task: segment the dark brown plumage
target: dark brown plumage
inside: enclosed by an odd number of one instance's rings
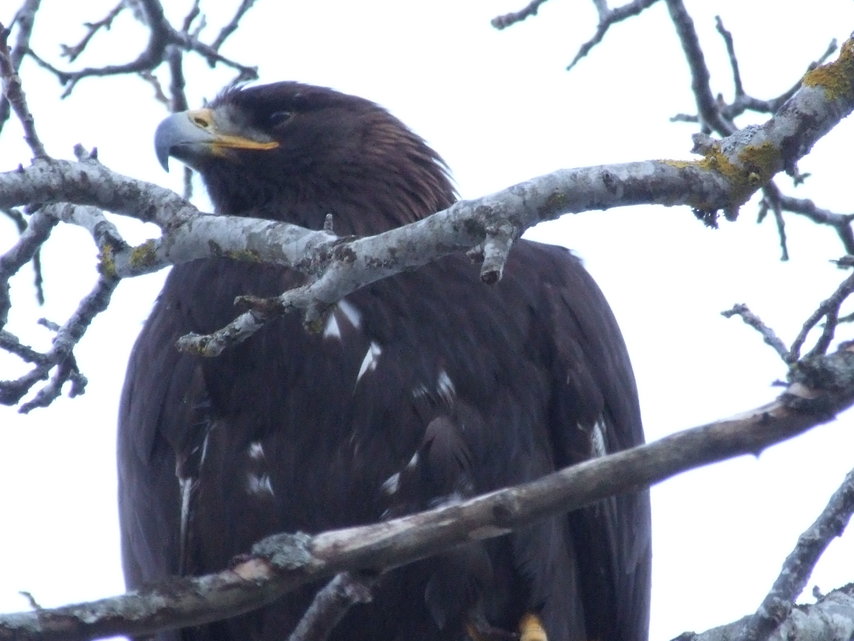
[[[513,247],[502,282],[486,287],[467,258],[458,255],[368,286],[337,304],[320,334],[306,333],[295,315],[279,319],[241,345],[210,361],[177,352],[173,342],[186,332],[211,332],[234,317],[233,299],[240,294],[273,295],[304,281],[300,274],[277,267],[212,258],[174,267],[133,351],[123,394],[119,428],[120,509],[126,578],[130,588],[171,575],[217,571],[263,536],[280,531],[317,531],[378,520],[528,480],[585,459],[639,444],[643,438],[633,377],[620,333],[603,296],[577,260],[563,249],[521,240]],[[453,203],[454,193],[439,157],[401,123],[372,102],[292,82],[224,92],[207,110],[173,115],[157,130],[157,152],[164,163],[170,154],[199,170],[218,213],[273,218],[319,229],[330,212],[338,234],[371,234],[424,217]],[[471,544],[394,572],[382,580],[373,604],[354,607],[332,634],[335,641],[456,641],[471,633],[513,633],[526,613],[539,616],[551,641],[645,641],[649,598],[649,497],[644,493],[610,500],[485,543]],[[316,586],[288,596],[264,610],[226,622],[184,631],[183,638],[221,640],[284,639],[311,600]]]

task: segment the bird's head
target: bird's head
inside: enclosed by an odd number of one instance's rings
[[[327,213],[332,213],[336,233],[376,233],[426,216],[451,204],[455,195],[444,166],[438,155],[396,118],[372,102],[324,88],[289,82],[274,84],[226,90],[206,108],[173,114],[160,123],[155,136],[156,155],[165,169],[170,155],[199,171],[219,213],[251,215],[283,220],[314,228],[321,226]]]

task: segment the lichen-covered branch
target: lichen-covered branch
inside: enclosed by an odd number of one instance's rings
[[[794,436],[833,417],[838,412],[854,404],[854,351],[845,350],[817,359],[812,370],[796,372],[787,391],[772,403],[735,417],[677,433],[652,443],[574,465],[529,483],[381,523],[326,532],[311,536],[304,534],[276,534],[256,544],[250,555],[237,558],[229,569],[211,575],[173,579],[142,591],[89,603],[0,616],[0,640],[72,641],[119,634],[135,636],[227,618],[265,605],[304,584],[347,571],[382,572],[434,554],[461,542],[495,537],[555,513],[573,510],[616,494],[636,491],[687,470],[742,454],[755,454],[772,444]]]
[[[854,40],[845,42],[838,60],[812,71],[799,91],[764,125],[746,128],[718,141],[705,141],[702,159],[693,161],[651,161],[560,170],[476,200],[462,201],[424,220],[369,238],[337,239],[328,232],[304,230],[285,223],[204,215],[176,194],[159,187],[116,174],[90,158],[74,163],[63,161],[39,161],[28,167],[0,175],[0,207],[12,207],[31,202],[69,202],[93,206],[158,224],[164,235],[138,247],[108,246],[102,249],[102,271],[113,277],[131,276],[200,257],[221,256],[277,263],[303,271],[316,278],[307,285],[270,301],[244,300],[251,308],[214,335],[185,338],[183,348],[211,356],[251,335],[269,319],[295,309],[305,311],[309,325],[318,320],[328,306],[359,287],[408,268],[417,267],[449,253],[479,247],[484,259],[482,275],[487,282],[496,280],[512,240],[529,227],[562,214],[638,204],[689,205],[713,223],[719,208],[733,216],[739,206],[778,172],[791,167],[826,133],[854,108]]]
[[[716,27],[725,44],[732,72],[734,96],[731,102],[724,100],[722,92],[713,90],[711,74],[706,63],[704,51],[692,19],[682,0],[666,0],[671,20],[682,47],[692,80],[692,88],[697,106],[697,114],[679,114],[673,117],[674,121],[700,123],[703,132],[729,136],[739,130],[736,119],[747,111],[771,114],[777,112],[802,86],[801,78],[780,95],[769,99],[758,99],[749,94],[743,84],[732,35],[725,27],[721,18],[716,16]],[[781,195],[780,190],[772,181],[767,181],[763,190],[766,195],[760,206],[760,222],[770,211],[777,227],[781,248],[781,260],[789,260],[784,213],[789,212],[807,215],[816,223],[833,227],[849,253],[854,252],[854,232],[851,228],[851,220],[844,215],[824,211],[827,215],[807,213],[796,199]],[[636,15],[653,4],[655,0],[637,0],[612,8],[605,1],[593,0],[599,19],[595,35],[583,45],[567,68],[571,69],[599,43],[612,25]],[[495,18],[492,26],[503,28],[535,15],[541,3],[534,1],[520,11]],[[809,72],[817,68],[838,48],[834,40],[818,60],[809,66]],[[796,184],[803,182],[805,176],[798,175],[793,164],[786,170],[794,175]],[[805,208],[811,212],[821,211],[813,206]],[[714,220],[705,219],[713,224]]]

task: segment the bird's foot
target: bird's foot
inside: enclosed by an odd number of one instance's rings
[[[472,619],[465,625],[469,638],[473,641],[548,641],[548,637],[540,619],[536,614],[527,613],[520,620],[518,627],[519,632],[515,633],[489,625],[486,621]]]
[[[548,641],[548,637],[540,619],[536,614],[530,613],[526,613],[521,619],[519,623],[519,637],[520,641]]]

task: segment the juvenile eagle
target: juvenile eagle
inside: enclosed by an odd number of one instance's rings
[[[463,255],[452,255],[419,269],[369,285],[338,302],[317,334],[305,331],[297,314],[284,316],[216,359],[203,359],[177,351],[174,341],[188,332],[209,333],[233,319],[237,295],[274,296],[305,281],[289,268],[214,258],[174,266],[132,352],[122,397],[118,440],[120,519],[126,580],[131,589],[173,575],[215,572],[264,536],[281,531],[315,532],[377,521],[530,480],[577,462],[636,445],[643,441],[635,383],[621,334],[603,295],[575,257],[565,249],[519,239],[513,248],[500,283],[490,286],[480,282],[477,269]],[[169,155],[199,171],[218,214],[270,218],[319,230],[330,213],[337,234],[374,234],[427,216],[454,203],[455,194],[440,157],[398,120],[372,102],[319,87],[283,82],[225,91],[208,108],[171,115],[157,128],[156,151],[164,166]],[[650,531],[648,495],[640,492],[549,519],[497,539],[467,545],[389,573],[379,582],[373,603],[353,607],[332,633],[333,641],[483,641],[531,636],[540,623],[551,641],[646,641],[649,603]],[[160,637],[221,641],[282,640],[293,629],[319,586],[309,586],[253,614]]]

